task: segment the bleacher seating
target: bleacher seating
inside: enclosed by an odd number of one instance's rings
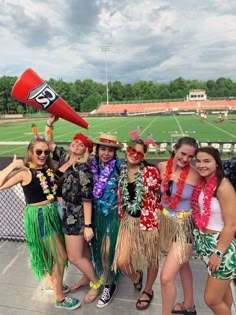
[[[202,110],[216,110],[223,111],[227,108],[231,107],[236,109],[236,100],[206,100],[204,101],[196,101],[160,102],[135,103],[113,104],[103,104],[98,108],[97,113],[103,114],[107,113],[108,114],[112,114],[124,113],[125,110],[127,110],[128,114],[137,113],[142,113],[159,112],[175,110],[186,110],[190,111],[195,110],[193,111]]]

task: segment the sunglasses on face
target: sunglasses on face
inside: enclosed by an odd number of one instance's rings
[[[39,150],[35,150],[35,154],[39,156],[43,154],[42,153],[44,153],[44,155],[48,156],[50,153],[50,151],[48,150],[42,151],[44,150],[37,149]]]
[[[169,180],[168,185],[168,190],[166,191],[166,195],[170,197],[171,197],[172,192],[173,180]]]
[[[128,147],[127,150],[127,152],[131,155],[135,156],[137,159],[142,160],[144,156],[144,153],[136,151],[137,150],[131,147]]]

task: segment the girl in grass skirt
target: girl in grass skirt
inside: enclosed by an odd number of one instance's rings
[[[0,189],[2,190],[20,183],[23,189],[26,203],[24,220],[26,243],[30,253],[30,259],[33,270],[37,278],[41,279],[45,276],[50,283],[54,292],[55,298],[54,306],[58,308],[71,310],[80,306],[79,300],[66,297],[64,293],[68,289],[63,287],[62,283],[65,265],[67,260],[64,244],[64,239],[55,201],[57,186],[51,164],[49,147],[47,142],[41,138],[36,137],[29,145],[27,151],[26,156],[24,161],[18,159],[14,156],[13,162],[0,172]]]
[[[191,200],[193,189],[200,181],[200,176],[191,164],[193,158],[198,147],[196,140],[190,137],[183,137],[178,140],[173,149],[171,158],[164,162],[160,162],[158,165],[162,181],[161,186],[161,201],[163,208],[160,218],[160,237],[161,249],[167,254],[161,272],[162,308],[162,315],[166,315],[171,313],[176,314],[182,314],[197,315],[193,298],[193,279],[189,261],[193,246],[193,220],[191,208]],[[176,289],[175,282],[178,272],[180,274],[184,295],[183,303],[176,303]]]
[[[92,246],[93,258],[97,275],[104,275],[104,287],[101,296],[97,303],[97,308],[102,308],[110,304],[113,298],[117,288],[117,281],[120,273],[112,271],[111,268],[114,257],[116,243],[119,226],[118,211],[117,191],[120,174],[120,170],[121,162],[118,158],[116,153],[122,146],[118,142],[116,136],[108,134],[101,134],[98,141],[94,140],[93,142],[96,146],[95,156],[91,161],[91,168],[94,180],[93,193],[94,198],[93,203],[93,221],[95,232],[95,236],[92,241]]]
[[[160,181],[159,174],[156,167],[149,165],[143,160],[144,155],[147,151],[147,145],[140,139],[130,144],[126,151],[126,156],[127,160],[122,165],[120,180],[118,190],[120,225],[116,247],[116,251],[113,266],[115,270],[118,268],[130,278],[134,285],[134,288],[138,291],[142,290],[143,269],[147,265],[147,280],[143,291],[136,304],[137,310],[143,310],[148,308],[153,298],[154,293],[152,288],[158,273],[159,261],[159,243],[158,220],[159,203],[158,192],[160,185]]]

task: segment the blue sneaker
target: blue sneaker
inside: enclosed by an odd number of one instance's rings
[[[56,301],[54,302],[54,306],[59,309],[72,310],[74,310],[80,307],[81,303],[78,299],[72,298],[67,297],[65,296],[64,300],[60,302]]]

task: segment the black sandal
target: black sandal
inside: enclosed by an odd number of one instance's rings
[[[140,277],[138,282],[137,283],[133,283],[135,290],[140,291],[141,291],[142,287],[143,275],[143,271],[141,270],[137,270],[136,273],[139,273]]]
[[[146,299],[138,299],[137,303],[136,304],[136,308],[139,310],[143,310],[147,309],[150,305],[154,295],[154,293],[152,290],[152,294],[149,293],[145,291],[144,291],[141,293],[147,295],[149,299],[148,300]],[[146,305],[142,306],[137,305],[140,303],[146,303]]]
[[[177,314],[192,315],[197,315],[197,313],[195,307],[196,306],[193,306],[189,308],[185,308],[183,303],[176,303],[174,309],[172,310],[172,314]],[[182,309],[178,310],[175,310],[175,307],[178,306]]]

